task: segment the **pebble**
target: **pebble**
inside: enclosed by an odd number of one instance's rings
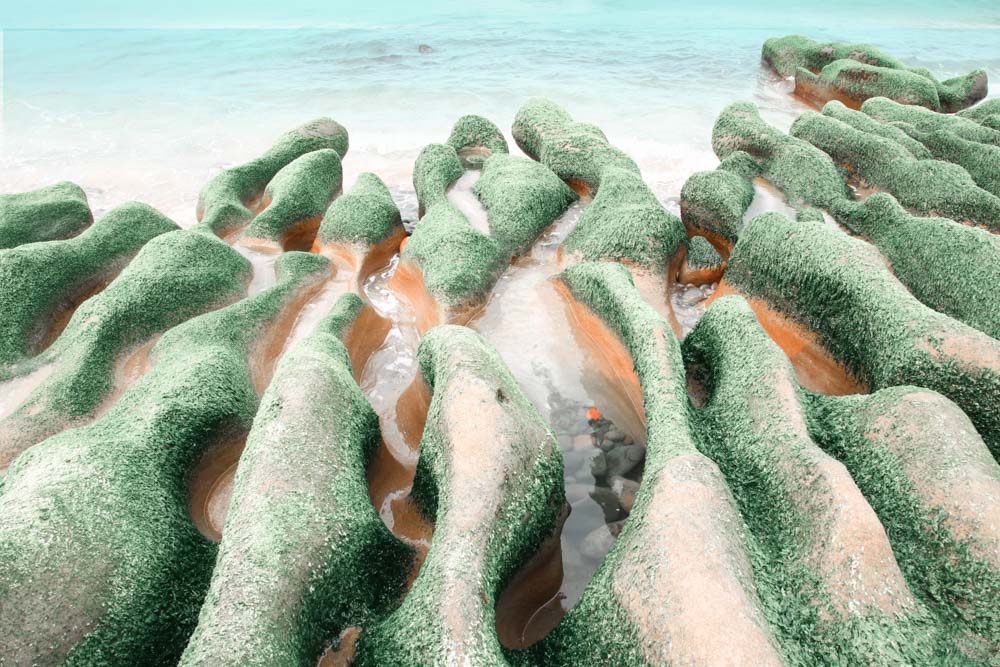
[[[603,478],[608,474],[609,464],[606,453],[600,452],[593,457],[590,461],[590,473],[595,478]]]
[[[613,428],[607,432],[605,438],[615,442],[623,442],[626,436],[624,432],[617,428]]]
[[[705,295],[698,287],[690,287],[683,292],[680,298],[681,303],[686,306],[693,306],[705,299]]]
[[[623,445],[616,448],[606,454],[602,471],[602,475],[613,476],[625,476],[644,460],[645,454],[645,446],[634,444],[632,445]]]
[[[641,485],[637,482],[623,477],[617,476],[611,479],[610,485],[610,489],[616,496],[622,508],[625,513],[631,513],[635,501],[635,497]]]
[[[610,523],[619,520],[624,519],[627,515],[622,506],[617,495],[610,489],[606,487],[595,487],[589,494],[592,499],[600,506],[604,514],[605,523]]]

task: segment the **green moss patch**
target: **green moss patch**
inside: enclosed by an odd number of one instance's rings
[[[213,178],[200,192],[198,207],[199,230],[217,234],[247,224],[253,217],[254,213],[248,206],[258,197],[262,195],[265,188],[280,170],[297,158],[307,153],[323,149],[333,149],[342,159],[348,151],[348,134],[343,126],[329,118],[319,118],[285,134],[263,155],[242,165],[225,170]]]
[[[941,107],[936,86],[930,79],[906,70],[879,67],[848,59],[834,61],[824,67],[817,75],[804,68],[797,68],[795,75],[796,92],[814,96],[831,97],[842,96],[859,101],[878,96],[886,97],[904,104],[914,104],[937,110]]]
[[[578,196],[547,167],[537,162],[523,157],[498,154],[487,159],[483,167],[482,174],[473,187],[474,194],[480,199],[488,214],[488,221],[491,235],[508,255],[516,255],[526,251],[542,231],[556,219]]]
[[[132,202],[114,209],[79,236],[66,240],[33,243],[0,251],[0,367],[14,363],[34,354],[35,350],[47,333],[53,317],[61,305],[73,298],[82,296],[116,274],[152,238],[178,228],[174,223],[149,206]]]
[[[465,115],[458,119],[453,126],[451,133],[446,143],[460,153],[465,150],[485,149],[492,154],[505,154],[509,152],[507,143],[502,131],[491,121],[481,116],[475,115]]]
[[[250,271],[249,262],[219,239],[189,231],[179,230],[161,235],[150,241],[108,287],[78,307],[63,334],[35,363],[55,363],[55,370],[16,411],[0,422],[0,467],[5,467],[19,452],[77,421],[91,417],[113,389],[115,363],[134,346],[179,323],[212,308],[229,303],[242,296]]]
[[[241,457],[211,586],[197,626],[181,665],[298,665],[315,663],[328,640],[350,625],[363,625],[397,605],[410,564],[411,550],[392,536],[371,504],[365,470],[380,439],[377,417],[355,381],[347,350],[340,337],[365,306],[358,296],[346,294],[313,334],[284,354],[262,400]]]
[[[431,329],[420,344],[419,361],[423,376],[433,390],[412,495],[425,513],[435,519],[434,536],[422,568],[400,608],[374,626],[366,628],[359,638],[357,661],[359,665],[422,665],[448,662],[456,657],[475,665],[506,665],[496,632],[494,604],[509,579],[553,531],[564,500],[561,450],[553,434],[521,391],[497,353],[480,336],[468,328],[448,325]],[[484,431],[493,434],[489,441],[482,438]]]
[[[890,192],[905,206],[921,213],[942,215],[961,221],[968,221],[1000,231],[1000,198],[978,187],[967,171],[961,167],[938,160],[918,160],[908,151],[896,142],[858,130],[849,125],[831,117],[807,111],[793,123],[790,133],[794,136],[807,141],[828,154],[849,173],[855,174],[866,182]]]
[[[254,218],[242,234],[243,238],[268,240],[280,244],[285,236],[295,225],[322,216],[342,186],[342,169],[340,155],[334,149],[321,149],[301,155],[279,171],[265,188],[265,198],[270,199],[270,203],[266,209]]]
[[[922,304],[891,274],[875,247],[823,224],[789,220],[782,215],[770,213],[755,217],[743,232],[729,259],[725,277],[727,282],[744,293],[761,299],[818,335],[821,342],[844,367],[873,389],[909,384],[933,389],[949,398],[965,411],[995,455],[1000,455],[1000,415],[994,406],[1000,404],[1000,374],[995,361],[1000,353],[1000,342]]]
[[[320,225],[317,237],[320,243],[360,244],[369,247],[387,239],[402,226],[400,213],[388,189],[379,177],[372,173],[362,173],[358,178],[352,190],[334,201],[327,210]]]
[[[258,405],[249,360],[252,346],[304,289],[310,289],[330,270],[327,260],[316,255],[289,253],[278,259],[276,287],[219,310],[188,321],[165,333],[151,353],[152,369],[103,417],[89,426],[62,432],[22,454],[9,468],[0,497],[0,624],[9,634],[0,656],[20,662],[88,666],[110,664],[150,665],[176,662],[192,630],[208,584],[216,549],[196,529],[187,510],[187,473],[212,442],[247,432]]]
[[[800,35],[790,35],[766,40],[762,48],[762,60],[773,68],[782,76],[792,76],[800,68],[816,75],[835,62],[848,60],[868,67],[864,69],[854,69],[859,80],[850,86],[866,96],[851,95],[857,99],[861,99],[882,87],[887,97],[911,97],[918,90],[917,97],[932,98],[926,91],[928,81],[934,90],[935,107],[947,112],[954,112],[968,107],[985,98],[987,91],[987,72],[981,69],[939,83],[928,70],[921,68],[910,68],[897,59],[871,45],[839,42],[820,43]],[[885,72],[874,72],[870,69],[895,70],[904,76],[894,77]],[[871,87],[864,79],[883,79],[884,83]],[[854,66],[840,65],[837,70]],[[918,81],[909,75],[918,77],[924,81]],[[868,72],[872,77],[861,73]],[[836,76],[831,72],[829,78]]]
[[[742,151],[732,151],[715,170],[694,173],[687,180],[681,190],[681,218],[688,229],[706,232],[731,244],[735,243],[743,224],[743,218],[755,195],[752,180],[760,171],[760,166],[750,155]]]
[[[569,114],[555,102],[544,98],[531,98],[522,105],[516,114],[513,126],[513,136],[519,147],[528,155],[542,162],[566,182],[583,182],[594,191],[599,190],[604,169],[611,167],[639,173],[637,165],[625,153],[611,145],[601,130],[590,124],[574,122]]]
[[[860,110],[867,115],[883,123],[903,122],[922,132],[932,132],[938,130],[949,130],[966,139],[1000,147],[1000,131],[983,126],[970,119],[958,115],[937,113],[921,107],[901,104],[885,98],[873,98],[864,102]]]
[[[880,122],[861,112],[850,109],[838,101],[830,101],[822,109],[823,115],[836,119],[853,127],[857,130],[891,140],[903,146],[915,159],[926,159],[932,157],[931,152],[919,141],[913,138],[902,129],[896,126]]]
[[[713,129],[712,143],[715,154],[724,160],[737,151],[742,151],[753,157],[760,165],[761,175],[783,191],[792,206],[812,205],[821,208],[828,208],[847,197],[847,189],[842,177],[828,155],[807,142],[793,136],[789,136],[766,124],[754,104],[747,102],[736,102],[727,106],[720,114]]]
[[[84,192],[76,183],[62,182],[54,185],[27,192],[0,195],[0,249],[11,248],[27,243],[63,239],[77,235],[94,221]]]

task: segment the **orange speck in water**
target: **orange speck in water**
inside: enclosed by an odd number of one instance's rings
[[[588,409],[586,414],[588,420],[596,420],[601,419],[602,415],[594,406]]]

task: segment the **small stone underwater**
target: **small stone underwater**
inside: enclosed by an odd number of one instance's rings
[[[675,209],[656,195],[633,159],[597,127],[550,98],[524,100],[507,135],[486,114],[458,116],[447,135],[421,149],[412,169],[418,221],[406,225],[393,192],[377,173],[366,172],[344,191],[349,130],[332,118],[320,117],[287,132],[258,158],[220,171],[200,190],[195,225],[184,229],[150,205],[133,201],[95,217],[84,189],[69,181],[0,198],[0,665],[575,665],[994,665],[1000,655],[1000,101],[989,98],[985,70],[943,80],[867,44],[820,43],[796,34],[764,42],[761,66],[786,79],[809,105],[786,133],[768,123],[755,103],[735,100],[717,116],[710,140],[719,166],[688,175]]]

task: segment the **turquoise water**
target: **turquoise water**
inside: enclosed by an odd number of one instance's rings
[[[802,108],[759,64],[759,46],[769,36],[791,32],[874,43],[914,65],[923,65],[945,78],[983,65],[1000,93],[1000,5],[994,2],[916,3],[879,8],[860,3],[771,3],[766,10],[736,2],[695,4],[500,2],[487,9],[451,3],[374,4],[364,11],[328,3],[233,3],[208,10],[191,1],[153,10],[109,1],[86,11],[62,2],[0,10],[3,45],[2,128],[0,132],[0,191],[24,189],[67,177],[84,185],[99,210],[132,198],[148,201],[186,225],[192,222],[197,189],[218,169],[254,156],[285,130],[317,115],[330,115],[349,127],[352,147],[345,166],[348,186],[359,171],[374,170],[400,191],[408,188],[413,158],[424,143],[445,139],[452,120],[465,113],[481,113],[508,129],[518,104],[531,95],[547,95],[563,103],[576,117],[600,124],[612,140],[636,157],[652,187],[665,199],[676,196],[688,173],[715,165],[708,141],[717,112],[732,99],[753,99],[773,122],[786,127]],[[146,29],[86,30],[35,29],[47,26],[139,26]],[[191,28],[235,24],[245,29]]]

